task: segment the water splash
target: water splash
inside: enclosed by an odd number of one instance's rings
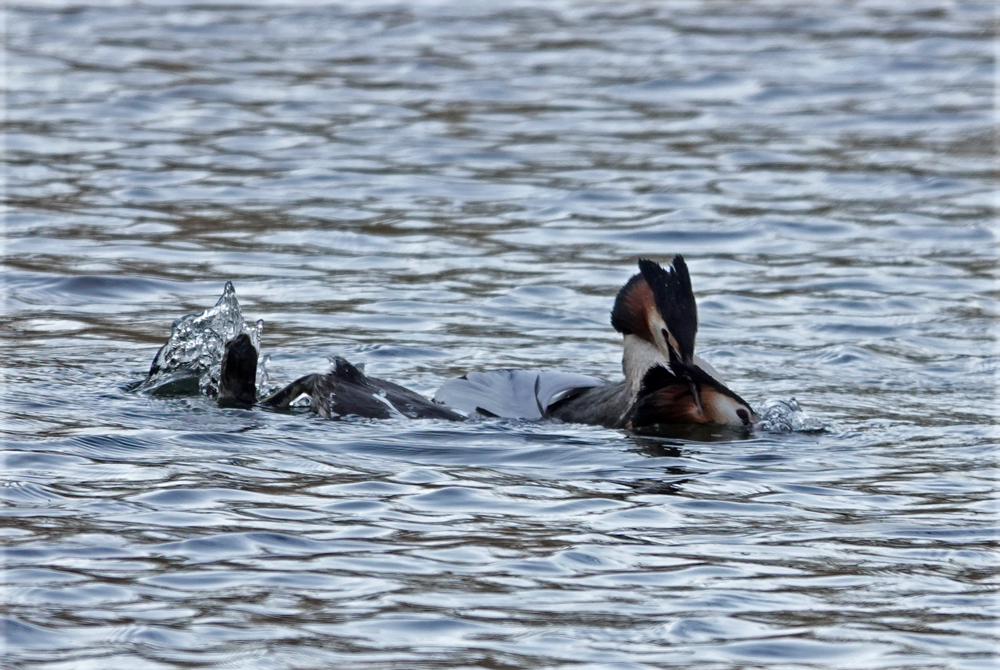
[[[224,353],[225,343],[243,332],[248,334],[254,347],[259,351],[263,325],[263,319],[251,325],[244,321],[233,284],[227,281],[222,295],[213,307],[200,313],[183,316],[173,323],[169,339],[155,356],[147,379],[138,386],[136,390],[159,394],[200,392],[212,396],[218,392],[222,358]]]
[[[266,368],[271,359],[270,354],[262,357],[258,359],[258,364],[255,383],[257,389],[258,397],[266,396],[269,393],[271,385],[269,375]],[[260,319],[257,323],[262,327],[263,323]],[[259,345],[255,344],[259,352]]]
[[[760,420],[756,425],[757,430],[773,432],[820,432],[828,429],[827,425],[818,419],[809,415],[802,409],[794,398],[785,400],[777,399],[767,400],[758,407],[758,414]]]

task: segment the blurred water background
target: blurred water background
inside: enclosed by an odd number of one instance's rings
[[[994,668],[997,626],[996,167],[993,4],[937,0],[833,2],[448,2],[232,5],[8,3],[5,13],[3,420],[3,634],[6,668],[230,668]],[[821,434],[758,432],[748,440],[640,440],[621,431],[549,422],[328,421],[308,415],[217,408],[209,397],[157,398],[122,390],[142,377],[175,318],[210,307],[231,279],[248,320],[265,319],[262,350],[274,383],[325,369],[334,354],[426,394],[465,370],[544,367],[613,378],[620,373],[620,340],[607,321],[613,297],[641,255],[665,260],[678,251],[687,257],[701,311],[700,351],[751,404],[792,397],[830,428]]]

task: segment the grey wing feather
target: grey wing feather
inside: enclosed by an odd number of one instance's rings
[[[478,411],[502,418],[541,419],[550,405],[574,389],[602,386],[607,383],[603,380],[578,374],[549,371],[519,370],[497,370],[485,372],[472,372],[461,378],[447,381],[435,394],[434,400],[458,411],[470,414]]]

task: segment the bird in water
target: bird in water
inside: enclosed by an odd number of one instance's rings
[[[297,399],[308,397],[311,406],[319,415],[331,419],[352,416],[381,419],[396,417],[427,418],[461,421],[466,417],[428,399],[420,394],[388,381],[365,375],[362,369],[337,356],[331,370],[324,374],[312,374],[301,377],[278,391],[260,400],[261,405],[287,410]],[[222,406],[248,408],[256,403],[255,383],[258,353],[247,334],[243,333],[225,343],[217,401]]]
[[[312,374],[303,377],[260,401],[262,405],[278,408],[288,408],[296,399],[306,396],[315,411],[326,418],[335,419],[347,416],[356,416],[381,419],[403,417],[412,419],[423,418],[463,421],[466,417],[430,400],[414,391],[385,380],[366,376],[362,369],[337,356],[332,370],[325,374]]]
[[[520,370],[504,370],[471,374],[448,382],[435,394],[435,400],[458,410],[508,418],[554,418],[569,422],[594,424],[648,433],[660,426],[680,424],[715,424],[747,427],[759,419],[747,402],[726,386],[713,367],[694,353],[698,323],[696,303],[686,262],[677,254],[666,269],[646,258],[638,261],[640,272],[629,279],[617,295],[611,315],[611,325],[623,335],[623,381],[615,383],[581,375]]]
[[[263,406],[287,408],[300,397],[307,397],[316,413],[327,418],[358,416],[370,418],[430,418],[460,421],[473,414],[505,418],[552,419],[653,433],[662,426],[701,424],[749,426],[759,419],[748,403],[725,385],[714,368],[694,352],[698,325],[697,308],[686,263],[678,254],[666,268],[651,260],[639,259],[639,270],[618,292],[611,314],[611,325],[623,335],[623,380],[615,383],[578,374],[547,371],[515,370],[473,372],[443,384],[432,401],[415,392],[388,381],[366,376],[362,369],[338,357],[329,373],[306,375],[260,401]],[[220,405],[248,407],[256,403],[255,379],[258,353],[245,332],[225,344],[218,395]]]

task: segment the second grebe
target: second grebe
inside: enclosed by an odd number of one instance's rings
[[[724,385],[715,369],[693,352],[698,325],[697,310],[687,265],[679,254],[666,269],[651,260],[639,259],[639,271],[618,292],[611,316],[612,326],[624,336],[623,369],[625,380],[613,384],[594,378],[560,373],[507,370],[469,374],[460,379],[448,381],[435,395],[435,400],[460,411],[512,418],[556,418],[564,421],[643,431],[665,424],[717,424],[747,427],[758,419],[749,404]]]

